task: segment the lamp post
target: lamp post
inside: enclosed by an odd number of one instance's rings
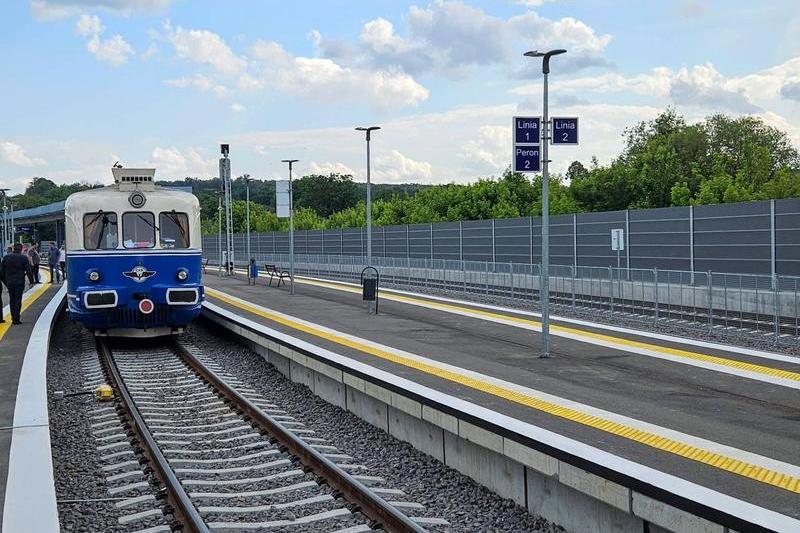
[[[533,51],[525,52],[524,57],[542,57],[543,89],[542,150],[542,240],[541,281],[540,293],[541,297],[542,332],[542,351],[539,357],[546,358],[550,357],[549,336],[549,199],[548,144],[551,136],[548,112],[548,77],[550,70],[550,58],[555,55],[566,53],[565,49],[556,49],[545,52]]]
[[[218,276],[221,277],[222,275],[223,262],[222,239],[222,195],[221,191],[218,191],[218,249],[219,255]]]
[[[366,213],[367,235],[367,266],[372,266],[372,247],[371,230],[372,226],[371,211],[371,181],[370,176],[371,172],[370,163],[370,150],[371,132],[377,130],[382,129],[378,126],[372,126],[368,127],[356,127],[356,131],[364,131],[366,134],[367,157],[366,162],[367,170],[366,175],[367,179],[366,198]]]
[[[245,173],[243,177],[246,185],[246,233],[247,269],[247,274],[249,280],[250,278],[250,262],[252,258],[251,253],[250,228],[250,196],[249,191],[250,175]]]
[[[293,163],[297,162],[300,160],[292,159],[286,159],[281,162],[288,163],[289,171],[289,207],[290,239],[289,244],[290,266],[290,294],[294,295],[295,291],[294,286],[294,232],[293,219],[294,211],[293,207],[292,176]]]

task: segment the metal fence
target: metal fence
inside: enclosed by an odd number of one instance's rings
[[[649,325],[670,325],[676,328],[702,329],[713,335],[727,333],[769,337],[776,345],[785,339],[795,343],[800,333],[800,278],[785,276],[759,276],[738,274],[654,269],[638,269],[553,265],[550,270],[550,298],[554,306],[577,314],[586,310],[596,319],[598,311],[612,320],[616,317]],[[525,309],[538,310],[541,282],[540,265],[509,262],[467,261],[444,259],[373,257],[373,264],[379,269],[383,286],[454,296],[464,299],[499,303]],[[295,274],[357,283],[367,259],[362,256],[296,254],[295,259]],[[260,254],[259,266],[269,263],[281,268],[288,268],[288,254]],[[208,275],[214,275],[213,267],[209,267]]]
[[[630,271],[653,269],[696,272],[710,271],[767,276],[800,276],[800,198],[730,204],[561,215],[551,217],[550,256],[552,264],[576,269],[584,267],[620,267]],[[373,232],[373,256],[386,258],[470,261],[535,265],[541,261],[541,223],[538,217],[519,218],[374,227]],[[308,255],[361,256],[366,255],[366,233],[364,228],[295,231],[295,253]],[[251,254],[259,260],[269,254],[288,253],[289,239],[286,233],[251,233]],[[611,229],[624,229],[626,247],[619,255],[611,249]],[[204,251],[209,257],[218,258],[216,235],[210,235],[203,238]],[[234,239],[235,256],[241,263],[245,258],[245,235],[237,234]]]

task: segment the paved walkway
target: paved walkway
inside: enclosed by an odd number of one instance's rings
[[[8,470],[8,461],[11,442],[13,420],[16,401],[18,381],[25,353],[35,322],[44,308],[61,285],[45,283],[30,287],[23,299],[22,325],[11,325],[10,313],[7,304],[3,312],[6,322],[0,325],[0,524],[2,524],[2,516]],[[42,270],[43,282],[49,276]],[[4,289],[4,303],[7,303],[7,293]]]
[[[380,316],[367,315],[358,288],[343,284],[297,279],[295,297],[285,289],[248,286],[244,280],[205,276],[208,300],[275,329],[418,382],[587,443],[613,453],[790,516],[800,517],[800,391],[800,361],[790,357],[742,350],[564,320],[555,322],[551,359],[537,359],[539,338],[537,318],[528,313],[418,295],[383,292]]]

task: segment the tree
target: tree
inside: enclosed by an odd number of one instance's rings
[[[692,193],[686,181],[682,181],[674,184],[671,190],[671,206],[687,206],[691,204],[692,197]]]
[[[293,183],[293,199],[296,207],[307,207],[313,210],[322,217],[327,217],[336,212],[354,206],[359,200],[357,185],[352,181],[352,176],[337,174],[311,175],[302,177]]]

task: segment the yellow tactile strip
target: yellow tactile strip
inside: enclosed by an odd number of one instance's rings
[[[233,306],[291,328],[374,356],[452,382],[577,423],[615,435],[669,453],[796,493],[800,493],[800,479],[772,470],[649,432],[566,407],[455,372],[399,355],[337,334],[324,331],[237,300],[222,292],[206,287],[206,294]]]
[[[49,278],[49,274],[45,272],[44,278],[47,278],[32,291],[25,296],[22,303],[21,312],[23,312],[45,292],[48,288]],[[11,320],[10,315],[5,317],[6,323],[0,323],[0,340],[2,340],[11,326]],[[2,309],[0,309],[0,313],[2,313]]]
[[[656,352],[681,358],[689,359],[769,376],[800,382],[800,373],[732,359],[673,348],[569,327],[550,324],[551,331],[562,332],[574,336]],[[448,311],[471,314],[515,323],[528,327],[541,327],[541,322],[515,316],[419,298],[401,295],[383,293],[380,298],[413,304],[423,304],[428,307]],[[361,292],[357,289],[334,283],[321,282],[316,280],[297,280],[297,282],[351,292]]]

